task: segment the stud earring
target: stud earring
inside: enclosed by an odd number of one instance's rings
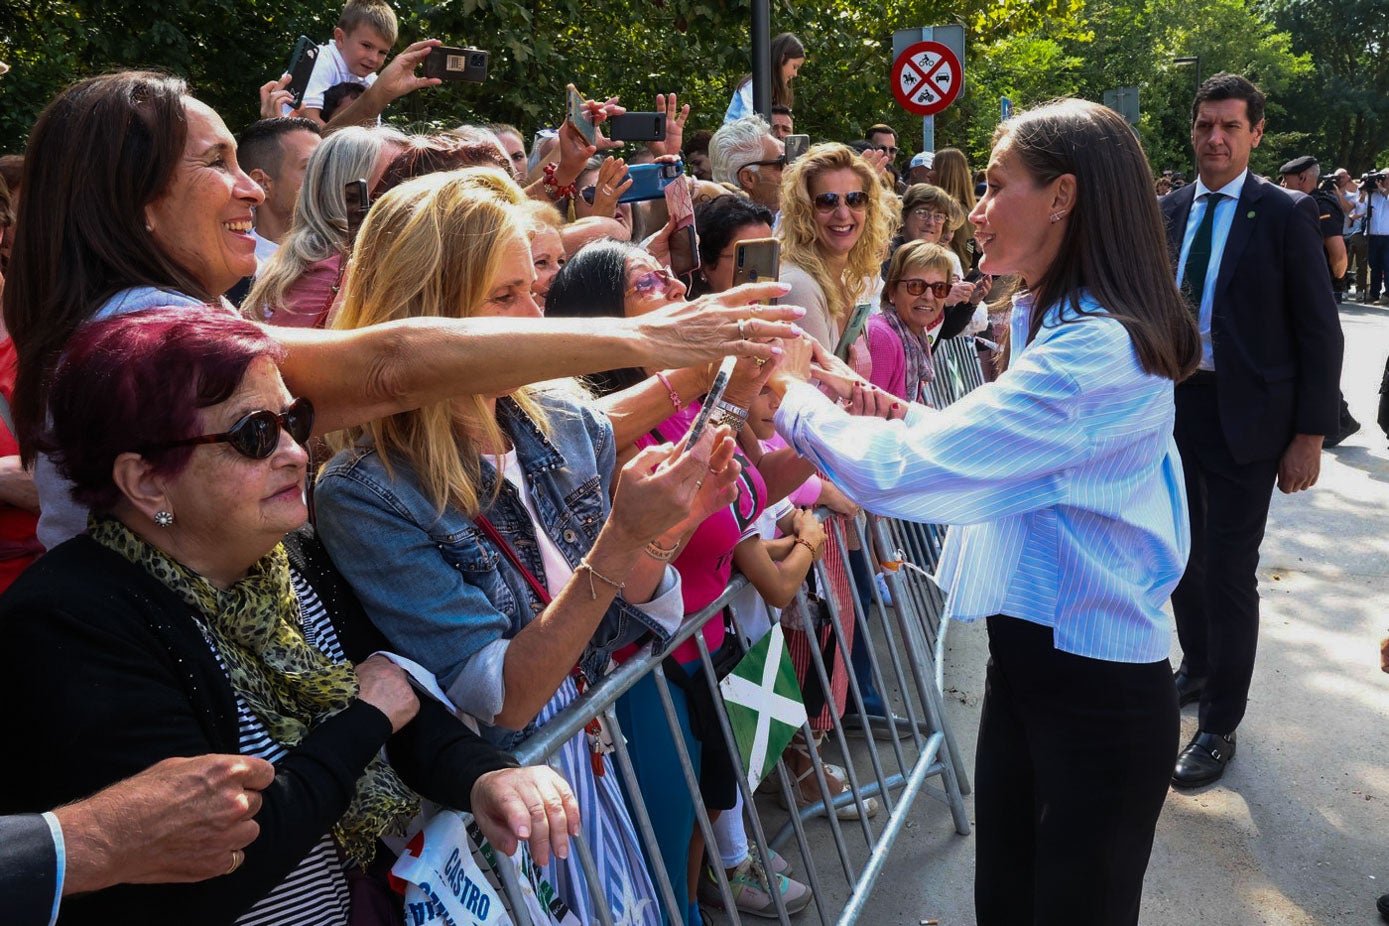
[[[1050,214],[1050,221],[1054,224],[1060,221],[1067,214],[1067,210],[1058,210]]]
[[[158,510],[154,516],[154,521],[156,525],[162,528],[167,528],[173,525],[175,519],[172,513],[166,510]]]

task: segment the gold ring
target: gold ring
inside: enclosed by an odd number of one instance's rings
[[[224,874],[229,875],[235,872],[240,866],[244,860],[244,852],[238,849],[232,851],[232,860],[230,866]]]
[[[755,364],[759,367],[764,366],[767,362],[767,358],[758,357],[754,359]]]

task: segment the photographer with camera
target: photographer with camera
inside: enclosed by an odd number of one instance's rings
[[[1368,298],[1361,297],[1367,304],[1389,304],[1389,289],[1385,289],[1386,274],[1389,270],[1389,186],[1386,182],[1389,172],[1372,169],[1361,177],[1360,208],[1364,213],[1362,228],[1367,242],[1367,262],[1370,270]]]

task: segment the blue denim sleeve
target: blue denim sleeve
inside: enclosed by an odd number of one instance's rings
[[[490,725],[504,702],[503,667],[510,619],[494,606],[480,587],[468,581],[464,569],[447,561],[438,542],[389,489],[352,466],[336,470],[330,466],[316,483],[315,500],[318,532],[332,559],[352,587],[368,615],[397,652],[420,663],[433,673],[458,707]]]

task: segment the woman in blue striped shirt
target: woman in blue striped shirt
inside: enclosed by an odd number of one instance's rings
[[[972,214],[986,274],[1018,274],[1028,287],[1013,306],[1013,362],[1006,374],[942,411],[896,402],[817,351],[815,376],[845,392],[854,407],[890,418],[850,417],[805,382],[812,373],[807,347],[788,345],[786,362],[771,383],[783,395],[777,429],[856,501],[881,514],[952,525],[938,578],[949,591],[947,613],[958,620],[987,619],[991,654],[976,759],[977,830],[976,907],[979,924],[1135,924],[1157,818],[1167,790],[1180,722],[1169,662],[1170,628],[1162,608],[1185,568],[1189,547],[1181,465],[1172,437],[1174,384],[1195,369],[1200,351],[1195,325],[1172,280],[1148,166],[1130,128],[1112,110],[1068,99],[1022,114],[1000,127],[987,174],[988,190]]]

